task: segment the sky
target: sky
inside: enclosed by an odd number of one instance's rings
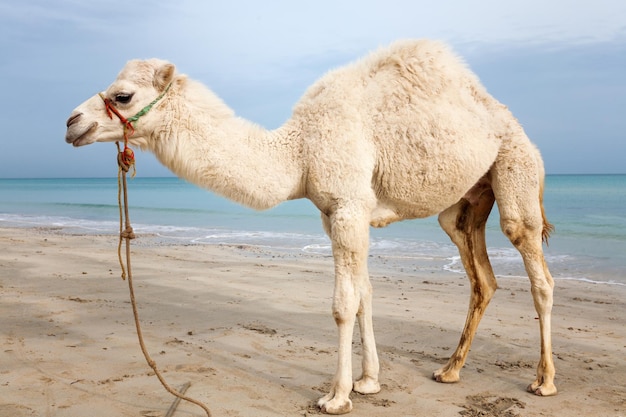
[[[179,71],[206,84],[240,115],[268,128],[276,128],[290,117],[291,109],[309,85],[329,70],[348,63],[395,40],[407,38],[431,38],[447,41],[475,72],[492,95],[511,109],[542,153],[548,174],[626,173],[626,0],[441,0],[437,2],[416,0],[216,1],[194,0],[123,0],[0,0],[0,142],[0,178],[112,177],[117,174],[115,145],[100,143],[76,149],[64,142],[65,122],[74,108],[92,95],[106,88],[129,59],[158,57],[174,63]],[[172,176],[150,153],[137,151],[137,171],[140,176]]]

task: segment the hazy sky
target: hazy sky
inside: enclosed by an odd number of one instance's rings
[[[240,115],[273,129],[289,118],[292,108],[306,87],[330,69],[347,63],[370,51],[399,38],[434,38],[448,41],[467,62],[495,97],[510,107],[544,155],[547,173],[626,173],[626,0],[478,0],[430,1],[408,0],[225,1],[181,0],[174,1],[0,0],[0,81],[3,93],[0,99],[0,177],[99,177],[116,175],[115,148],[113,144],[95,144],[77,150],[64,142],[65,122],[73,108],[92,95],[108,87],[128,59],[158,57],[172,61],[184,73],[207,84]],[[170,175],[150,154],[138,152],[138,176]]]

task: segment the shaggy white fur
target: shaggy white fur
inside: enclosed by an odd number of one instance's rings
[[[502,229],[523,256],[530,281],[541,330],[541,354],[536,379],[528,389],[538,395],[555,395],[550,325],[553,282],[543,257],[542,241],[551,229],[544,216],[542,201],[544,171],[541,157],[509,110],[489,95],[466,65],[438,41],[400,41],[348,66],[331,71],[309,88],[293,111],[293,116],[281,127],[271,132],[240,118],[206,87],[176,72],[174,65],[160,60],[130,61],[105,93],[123,115],[133,115],[172,84],[165,97],[137,122],[130,144],[150,151],[177,175],[242,204],[259,209],[269,208],[289,199],[309,198],[321,212],[324,228],[332,240],[335,265],[335,284],[332,312],[339,330],[339,362],[330,392],[318,401],[323,411],[334,415],[351,411],[350,392],[371,393],[379,392],[379,366],[371,318],[372,291],[367,270],[369,226],[381,227],[402,219],[421,218],[439,213],[439,223],[458,247],[472,287],[470,306],[459,345],[447,364],[433,374],[437,382],[457,382],[479,322],[497,286],[487,254],[484,236],[485,223],[494,203],[497,199]],[[75,109],[67,124],[66,141],[75,145],[122,140],[120,121],[108,119],[102,100],[96,95]],[[363,341],[362,375],[353,384],[351,358],[353,328],[357,318]]]

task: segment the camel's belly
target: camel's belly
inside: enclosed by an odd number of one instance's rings
[[[397,173],[387,175],[387,181],[382,181],[374,186],[378,202],[377,207],[382,214],[386,209],[391,210],[404,218],[425,218],[439,213],[454,204],[470,190],[490,168],[490,162],[467,172],[451,175],[437,175],[429,176],[422,173],[417,173],[410,170],[405,171],[401,178],[395,178],[401,174]]]
[[[439,196],[430,200],[420,201],[416,201],[412,203],[397,202],[389,201],[378,201],[376,206],[371,214],[370,224],[374,227],[384,227],[391,223],[402,220],[410,219],[423,218],[429,217],[437,214],[456,203],[463,195],[462,192],[460,195],[456,195],[443,199]]]
[[[395,143],[395,149],[380,152],[372,179],[372,186],[380,206],[389,208],[407,218],[423,218],[439,213],[454,204],[468,192],[489,170],[497,157],[501,142],[493,133],[483,131],[476,136],[442,136],[428,137],[408,144],[401,140]]]

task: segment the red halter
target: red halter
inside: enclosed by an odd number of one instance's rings
[[[105,97],[101,92],[99,96],[103,99],[107,113],[110,119],[113,119],[113,114],[115,114],[119,119],[123,126],[124,147],[123,151],[119,151],[119,142],[117,142],[118,146],[118,164],[124,172],[128,172],[131,167],[135,165],[134,152],[128,145],[128,138],[134,134],[135,130],[132,122],[125,118],[115,107],[110,99]]]

